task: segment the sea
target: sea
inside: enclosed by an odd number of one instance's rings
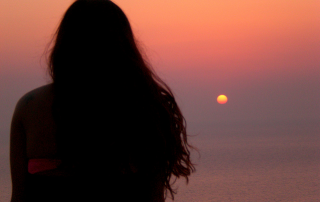
[[[272,123],[267,123],[192,123],[188,124],[189,142],[198,150],[191,150],[191,158],[195,165],[196,170],[189,178],[188,185],[185,179],[177,179],[173,186],[177,192],[173,201],[182,202],[302,202],[320,202],[320,124],[315,122],[298,123]],[[0,149],[0,202],[10,201],[11,193],[11,188],[9,162],[9,153],[8,138],[2,138],[6,142],[2,141]],[[169,194],[166,202],[173,202]]]

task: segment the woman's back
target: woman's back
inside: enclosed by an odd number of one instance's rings
[[[24,105],[24,107],[21,113],[23,113],[23,123],[25,130],[27,148],[27,155],[28,159],[50,158],[49,159],[57,158],[56,138],[55,137],[56,129],[56,125],[52,115],[53,93],[53,88],[52,84],[50,84],[36,89],[28,93],[22,98]]]
[[[163,201],[163,193],[164,187],[156,176],[145,175],[132,165],[129,169],[118,170],[118,166],[111,162],[107,162],[108,156],[96,163],[100,166],[99,168],[93,167],[90,168],[90,159],[83,158],[83,164],[86,169],[80,169],[84,173],[76,172],[69,168],[59,167],[52,169],[46,169],[45,160],[59,159],[56,143],[56,134],[57,128],[52,114],[53,94],[53,86],[51,84],[38,88],[28,93],[20,100],[19,105],[21,105],[20,110],[16,112],[16,116],[20,117],[21,123],[24,127],[24,133],[26,137],[26,157],[28,162],[29,172],[26,177],[27,191],[27,201],[68,201],[72,200],[83,201],[103,198],[107,201],[115,197],[120,201],[126,201],[135,199],[141,201]],[[38,164],[32,166],[41,168],[33,168],[33,170],[39,169],[41,171],[30,174],[30,165],[38,159]],[[106,139],[105,143],[107,146],[108,142]],[[111,169],[110,166],[116,166]],[[40,159],[43,163],[39,163]],[[92,159],[97,159],[93,156]]]

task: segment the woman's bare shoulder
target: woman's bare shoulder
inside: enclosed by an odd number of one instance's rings
[[[33,105],[41,103],[41,101],[45,101],[52,100],[53,94],[53,84],[47,84],[32,90],[28,92],[21,97],[17,103],[16,107],[16,111],[20,111],[24,109],[26,106]]]
[[[42,86],[32,90],[28,92],[24,95],[22,96],[18,102],[18,103],[23,104],[28,104],[34,100],[40,99],[44,99],[52,96],[53,85],[52,84],[49,84]]]

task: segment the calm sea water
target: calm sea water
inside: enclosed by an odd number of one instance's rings
[[[195,124],[189,124],[189,128],[190,134],[197,135],[189,138],[191,143],[199,149],[199,153],[193,152],[192,158],[197,165],[196,167],[197,171],[190,178],[188,186],[183,179],[179,180],[175,183],[175,187],[178,188],[178,193],[175,197],[175,201],[182,202],[204,202],[208,201],[213,202],[258,202],[282,201],[299,202],[320,202],[320,129],[319,124],[315,123],[301,124],[283,124],[231,124],[227,125]],[[9,201],[11,188],[9,172],[8,146],[1,146],[0,151],[0,202]],[[168,202],[173,201],[168,198]]]

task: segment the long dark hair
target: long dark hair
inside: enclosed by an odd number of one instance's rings
[[[153,174],[158,173],[164,189],[169,191],[172,197],[175,192],[170,183],[171,177],[184,177],[188,180],[188,176],[195,170],[190,158],[190,146],[187,141],[186,122],[178,106],[170,89],[154,72],[142,56],[138,48],[129,22],[123,11],[113,2],[106,0],[77,0],[67,10],[56,32],[54,42],[49,59],[49,73],[53,80],[54,96],[53,114],[57,127],[57,140],[58,154],[66,165],[70,165],[74,168],[95,167],[102,161],[109,164],[109,168],[114,167],[114,172],[124,169],[133,164],[138,171]],[[86,167],[83,162],[84,158],[91,163]]]

